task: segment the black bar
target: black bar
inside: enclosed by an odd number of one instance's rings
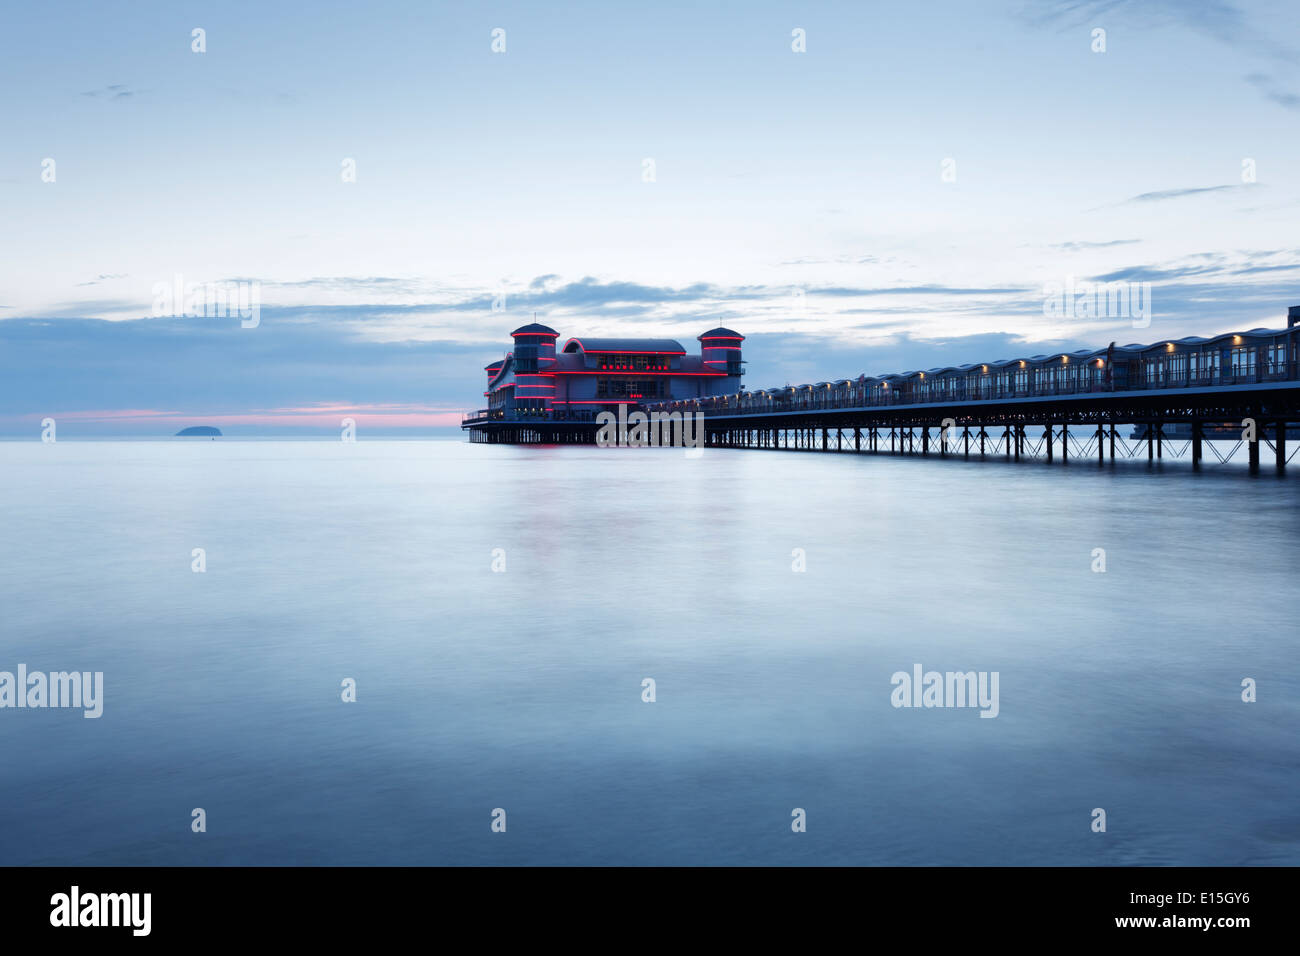
[[[936,940],[996,943],[997,950],[1014,940],[1130,937],[1138,946],[1209,938],[1220,951],[1279,937],[1293,926],[1294,868],[778,868],[774,869],[580,868],[45,868],[0,870],[0,911],[7,949],[20,940],[68,946],[134,942],[136,929],[144,929],[143,908],[121,911],[120,926],[53,926],[52,919],[69,919],[71,907],[56,901],[77,886],[81,913],[90,894],[149,894],[148,937],[164,944],[291,940],[296,952],[313,943],[372,942],[417,934],[433,942],[466,932],[497,943],[517,932],[543,939],[649,933],[667,942],[681,923],[745,938],[787,930],[797,936],[818,936],[839,928],[863,942],[911,928],[919,952],[933,952]],[[1249,920],[1249,925],[1191,927],[1177,920]],[[1133,919],[1155,919],[1154,925],[1116,925]]]

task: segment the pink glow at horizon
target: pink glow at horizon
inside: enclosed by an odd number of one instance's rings
[[[211,414],[195,414],[172,410],[152,409],[116,409],[57,411],[42,415],[19,416],[36,420],[49,416],[58,421],[89,423],[160,423],[173,424],[179,427],[197,425],[230,426],[234,425],[293,426],[314,426],[333,429],[339,428],[343,417],[353,417],[358,424],[374,427],[411,428],[457,426],[461,421],[462,411],[436,409],[425,406],[393,404],[367,405],[322,404],[318,405]]]

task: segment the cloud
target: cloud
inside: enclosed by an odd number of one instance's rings
[[[1249,184],[1236,184],[1234,185],[1226,185],[1162,190],[1143,193],[1123,201],[1120,205],[1131,203],[1161,201],[1200,194],[1243,189]]]
[[[879,257],[868,255],[862,256],[810,257],[799,258],[781,261],[777,265],[784,266],[809,265],[852,265],[877,264],[882,261]]]
[[[99,98],[109,100],[120,100],[132,97],[137,94],[122,84],[112,84],[98,89],[81,92],[82,97]]]
[[[1071,252],[1112,247],[1138,243],[1143,240],[1137,239],[1119,239],[1106,241],[1072,241],[1053,244],[1049,244],[1048,248],[1056,249],[1062,251]]]
[[[1266,98],[1290,110],[1300,111],[1300,95],[1282,89],[1270,74],[1252,73],[1243,78],[1261,91]]]
[[[388,291],[412,291],[419,287],[415,280],[392,277],[314,277],[308,279],[271,282],[263,282],[263,286],[291,289],[304,289],[328,291],[377,290]],[[225,282],[238,281],[258,281],[253,277],[232,277],[221,281]]]
[[[1258,274],[1291,271],[1300,272],[1300,250],[1277,250],[1273,251],[1243,251],[1231,254],[1208,252],[1186,256],[1176,262],[1159,265],[1142,265],[1125,268],[1090,277],[1092,281],[1101,282],[1127,281],[1132,282],[1167,282],[1198,277],[1215,277],[1226,280]],[[1266,261],[1279,257],[1287,257],[1285,262]]]
[[[126,278],[128,274],[100,274],[95,279],[85,282],[75,284],[80,287],[95,285],[101,282],[119,279]]]
[[[437,428],[454,421],[455,412],[482,406],[483,367],[510,348],[509,329],[528,320],[526,310],[513,302],[507,314],[482,307],[483,296],[455,294],[453,303],[264,306],[259,328],[242,330],[237,319],[163,318],[127,322],[77,317],[0,319],[0,430],[27,435],[43,415],[74,416],[80,429],[169,436],[184,425],[210,424],[253,432],[268,429],[336,430],[345,413],[375,428]],[[745,333],[749,388],[887,373],[1093,347],[1135,338],[1130,319],[1077,319],[1048,327],[1042,316],[1042,285],[831,287],[807,290],[805,316],[793,313],[789,286],[663,286],[588,278],[575,282],[548,281],[560,333],[663,334],[684,340],[717,323]],[[1094,281],[1152,281],[1153,322],[1147,340],[1284,325],[1286,307],[1298,301],[1299,248],[1204,253],[1132,266],[1093,277]],[[622,306],[568,309],[575,302],[622,302]]]
[[[1142,266],[1122,269],[1091,277],[1095,282],[1113,282],[1117,281],[1136,282],[1156,282],[1214,274],[1221,272],[1219,268],[1207,266],[1192,266],[1187,266],[1162,269]]]
[[[151,302],[122,299],[98,299],[96,300],[79,300],[57,304],[29,314],[28,318],[47,319],[84,318],[90,316],[98,317],[116,315],[131,319],[148,317],[151,313]]]
[[[770,299],[776,297],[789,298],[792,286],[723,286],[702,282],[677,287],[648,285],[624,281],[602,281],[590,276],[564,284],[548,284],[538,289],[539,279],[552,280],[552,275],[533,280],[526,292],[512,296],[507,292],[507,302],[521,307],[606,308],[631,305],[641,307],[678,303],[696,303]],[[938,285],[876,287],[812,286],[802,287],[806,295],[838,297],[939,294],[964,296],[973,295],[996,295],[1026,291],[1018,288],[998,287],[961,288]],[[495,295],[486,294],[463,304],[472,308],[490,308]]]
[[[1031,20],[1043,24],[1065,21],[1076,23],[1090,22],[1100,15],[1124,10],[1153,19],[1176,20],[1226,42],[1241,42],[1249,37],[1251,31],[1242,12],[1232,3],[1225,0],[1048,0],[1035,5]]]
[[[1293,69],[1300,56],[1296,48],[1275,39],[1277,35],[1287,35],[1287,31],[1271,25],[1264,27],[1256,26],[1238,6],[1228,0],[1052,0],[1036,7],[1028,19],[1036,25],[1065,24],[1076,26],[1093,23],[1103,15],[1113,20],[1125,14],[1148,24],[1175,23],[1243,53],[1270,61],[1280,69]],[[1272,75],[1254,71],[1243,78],[1263,93],[1266,99],[1291,110],[1300,110],[1300,96],[1282,89]]]

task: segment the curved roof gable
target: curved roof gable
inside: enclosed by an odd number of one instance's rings
[[[519,328],[511,333],[512,337],[523,335],[531,335],[538,334],[558,337],[559,333],[547,326],[534,322]]]
[[[715,339],[733,339],[739,341],[745,339],[739,333],[724,327],[718,327],[703,333],[696,340]]]
[[[676,340],[647,338],[595,338],[579,339],[575,337],[569,339],[561,350],[566,353],[580,351],[588,353],[643,353],[684,355],[686,350]]]

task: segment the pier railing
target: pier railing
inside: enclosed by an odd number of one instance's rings
[[[650,411],[737,415],[845,409],[863,409],[960,402],[992,402],[1024,399],[1187,390],[1293,382],[1300,380],[1295,360],[1245,373],[1173,376],[1135,376],[1124,381],[1107,380],[1094,365],[1090,379],[1019,387],[996,387],[991,383],[971,382],[968,377],[935,381],[913,380],[897,384],[878,381],[782,389],[657,403],[645,407]]]
[[[482,409],[462,414],[462,426],[484,423],[503,422],[527,423],[532,422],[554,422],[595,423],[598,412],[590,411],[582,411],[530,409]]]

